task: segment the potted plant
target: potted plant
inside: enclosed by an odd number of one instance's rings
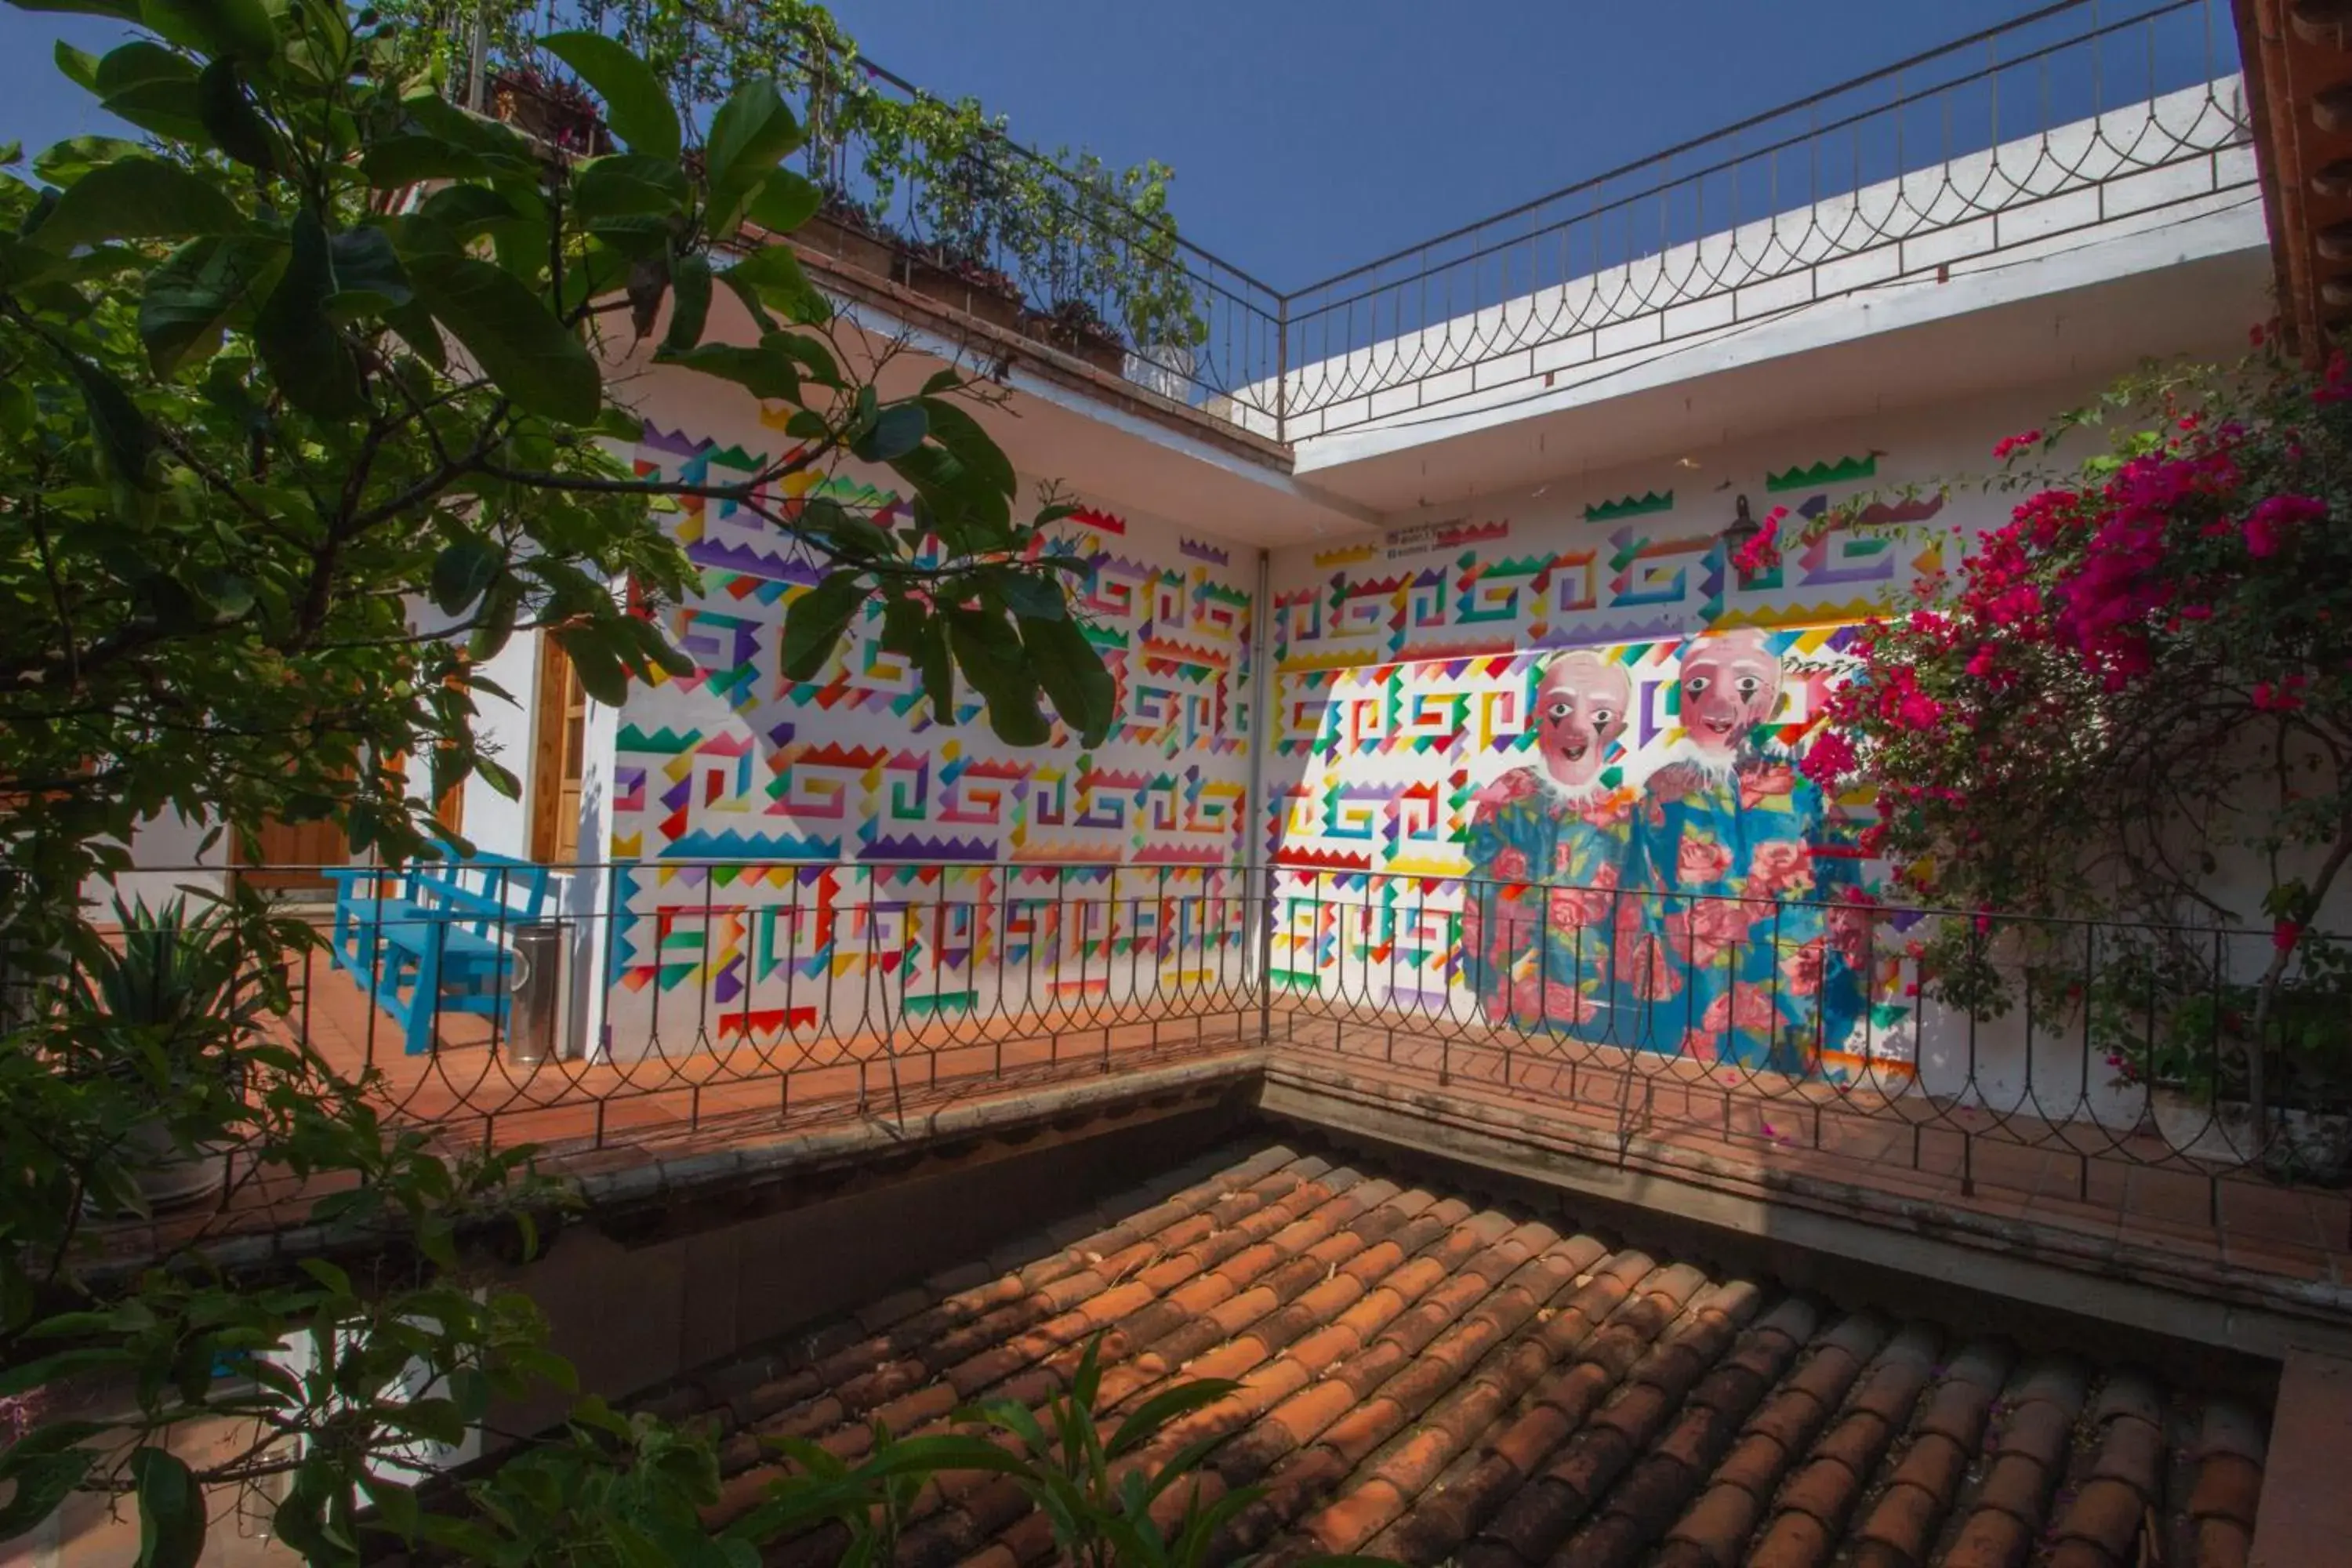
[[[795,244],[845,266],[878,278],[892,278],[898,269],[902,243],[867,207],[837,184],[822,184],[823,200],[818,212],[791,236]]]
[[[1152,160],[1122,176],[1120,214],[1125,250],[1117,285],[1124,328],[1139,363],[1128,368],[1129,375],[1178,401],[1187,401],[1196,373],[1196,353],[1209,334],[1197,309],[1199,295],[1181,256],[1176,230],[1167,208],[1167,188],[1173,171]]]
[[[920,99],[906,108],[905,140],[912,151],[898,167],[917,180],[908,200],[915,242],[900,279],[917,291],[997,327],[1018,331],[1024,304],[1020,285],[996,263],[1003,250],[1013,188],[1009,153],[999,128],[983,118],[972,100],[951,106]],[[887,136],[874,138],[867,167],[891,152]]]
[[[2092,1017],[2095,1041],[2103,1044],[2118,1085],[2145,1089],[2149,1122],[2173,1151],[2192,1159],[2235,1165],[2256,1164],[2282,1179],[2336,1185],[2352,1179],[2352,956],[2334,943],[2305,943],[2296,967],[2272,992],[2268,1016],[2257,1028],[2258,984],[2214,977],[2197,961],[2152,961],[2147,953],[2122,956],[2099,978]],[[2258,1050],[2269,1092],[2264,1110],[2257,1114],[2248,1091]]]
[[[493,115],[549,146],[586,156],[613,151],[612,138],[599,117],[594,99],[578,84],[567,79],[551,76],[528,65],[512,65],[492,72],[488,79]]]
[[[1102,305],[1118,300],[1121,282],[1120,217],[1123,211],[1115,180],[1095,154],[1084,152],[1074,157],[1065,147],[1048,163],[1021,169],[1008,205],[1007,239],[1029,291],[1045,300],[1044,308],[1024,310],[1023,332],[1115,375],[1124,370],[1127,346]]]
[[[1021,321],[1024,332],[1113,375],[1123,374],[1128,348],[1115,328],[1107,321],[1090,299],[1075,296],[1059,300],[1045,311],[1025,310]]]
[[[78,945],[75,980],[65,1021],[69,1072],[132,1090],[159,1110],[129,1131],[119,1152],[142,1203],[151,1210],[183,1205],[211,1196],[223,1186],[234,1140],[226,1135],[244,1086],[244,1065],[236,1045],[259,1022],[268,992],[243,966],[244,944],[221,906],[191,916],[183,898],[152,910],[142,900],[126,907],[118,897],[113,906],[118,931],[112,939],[89,932]]]

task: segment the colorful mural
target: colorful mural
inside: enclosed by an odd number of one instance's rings
[[[703,574],[701,592],[674,614],[673,633],[698,667],[691,675],[633,690],[621,717],[614,796],[614,1038],[782,1039],[803,1029],[881,1030],[906,1017],[952,1015],[1008,998],[1116,995],[1140,964],[1163,983],[1202,984],[1244,951],[1238,889],[1226,868],[1244,857],[1253,605],[1226,545],[1087,510],[1061,524],[1055,545],[1089,563],[1077,605],[1118,684],[1121,721],[1091,751],[1059,731],[1049,749],[1001,747],[967,696],[948,725],[934,721],[908,661],[881,649],[878,605],[853,627],[829,668],[810,682],[782,679],[777,651],[785,606],[823,574],[747,508],[688,499],[672,513],[675,531]],[[692,479],[755,471],[764,459],[740,447],[650,427],[636,454],[637,471]],[[851,478],[809,476],[776,504],[823,492],[894,518],[897,497]]]
[[[1722,536],[1736,498],[1711,494],[1703,518],[1689,498],[1655,490],[1592,503],[1546,526],[1444,524],[1294,563],[1277,588],[1273,766],[1265,845],[1276,868],[1274,969],[1286,985],[1581,1040],[1672,1052],[1734,1067],[1838,1073],[1902,1065],[1909,1054],[1903,939],[1874,909],[1879,872],[1855,848],[1867,805],[1827,799],[1795,766],[1857,622],[1939,558],[1883,532],[1838,531],[1756,573],[1734,568]],[[1875,473],[1876,453],[1793,466],[1768,476],[1772,489],[1854,482]],[[1931,500],[1874,508],[1872,521],[1926,521],[1941,510]],[[1454,552],[1446,537],[1475,526],[1508,548]],[[1790,499],[1799,516],[1821,516],[1833,496],[1817,489]]]

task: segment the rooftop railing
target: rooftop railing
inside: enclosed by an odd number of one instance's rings
[[[1948,1181],[1955,1199],[1998,1192],[2205,1230],[2283,1214],[2319,1246],[2352,1245],[2352,1084],[2337,1059],[2345,984],[2337,939],[2311,936],[2303,966],[2263,1011],[2253,992],[2274,949],[2271,931],[1942,914],[1862,900],[1752,899],[1275,866],[651,861],[558,868],[488,867],[461,893],[433,874],[338,870],[343,893],[290,978],[293,1004],[266,1031],[369,1083],[386,1116],[465,1143],[529,1141],[572,1153],[752,1129],[761,1137],[867,1121],[903,1130],[940,1105],[1242,1054],[1263,1070],[1339,1071],[1402,1097],[1444,1089],[1464,1100],[1447,1115],[1535,1120],[1612,1158],[1700,1153],[1875,1188]],[[1971,938],[1958,968],[1923,974],[1921,954],[1943,921]]]
[[[1908,279],[1945,277],[2136,214],[2159,215],[2235,190],[2252,199],[2254,174],[2227,0],[2163,0],[2152,6],[2068,0],[1594,176],[1283,296],[1286,360],[1281,378],[1237,401],[1255,415],[1270,404],[1281,436],[1291,441],[1390,419],[1416,420],[1611,373],[1612,364]]]
[[[551,0],[490,48],[480,86],[489,104],[545,118],[584,106],[561,62],[530,47],[530,31],[589,23],[623,35],[658,14],[669,31],[635,43],[664,57],[692,113],[705,117],[740,68],[756,63],[800,92],[812,132],[802,165],[828,193],[824,213],[798,238],[840,260],[1265,437],[1291,442],[1386,421],[1426,419],[1612,373],[1616,365],[1865,290],[2057,248],[2118,219],[2155,226],[2254,195],[2254,170],[2229,0],[2064,0],[1623,165],[1305,287],[1286,292],[1179,235],[1156,192],[1090,163],[1040,154],[983,119],[747,5],[635,6],[601,0]],[[451,37],[463,37],[470,0],[449,0]]]

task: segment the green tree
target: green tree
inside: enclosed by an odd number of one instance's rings
[[[683,122],[645,64],[592,33],[542,41],[593,88],[618,150],[575,159],[457,108],[426,80],[402,79],[377,19],[329,0],[66,0],[140,30],[101,58],[60,48],[59,67],[146,139],[80,138],[47,150],[0,194],[0,947],[10,989],[0,1076],[0,1397],[88,1373],[130,1391],[105,1420],[48,1422],[0,1455],[0,1539],[28,1530],[78,1487],[135,1496],[153,1564],[189,1563],[202,1546],[204,1487],[281,1480],[275,1533],[317,1561],[351,1561],[371,1517],[503,1562],[521,1559],[417,1510],[396,1458],[476,1421],[495,1394],[567,1375],[526,1298],[474,1285],[479,1247],[527,1250],[561,1194],[520,1149],[453,1160],[378,1114],[371,1089],[257,1026],[287,1004],[278,960],[310,935],[250,896],[201,921],[156,920],[137,948],[138,984],[61,985],[59,970],[114,974],[124,962],[82,920],[83,878],[121,869],[138,826],[169,811],[248,839],[265,820],[331,820],[391,859],[432,851],[432,829],[398,760],[425,758],[433,795],[467,775],[515,787],[475,733],[481,662],[518,632],[544,629],[602,700],[681,658],[647,616],[686,590],[689,567],[650,509],[686,494],[737,503],[824,567],[785,616],[786,672],[814,670],[869,599],[941,712],[968,680],[1007,742],[1047,741],[1046,705],[1089,738],[1110,723],[1113,686],[1067,605],[1071,561],[1039,547],[1056,510],[1016,517],[1017,481],[952,371],[898,398],[873,384],[890,350],[837,324],[785,247],[741,244],[742,226],[787,234],[816,207],[816,188],[782,166],[802,130],[772,80],[743,80],[701,125]],[[133,1208],[160,1129],[170,1150],[241,1149],[247,1176],[345,1177],[312,1215],[366,1270],[313,1258],[285,1277],[233,1279],[190,1249],[129,1274],[90,1263],[90,1218]],[[518,1488],[553,1467],[592,1499],[521,1556],[541,1562],[643,1552],[707,1477],[694,1441],[588,1404]],[[616,365],[652,341],[652,358],[788,407],[793,449],[741,480],[701,486],[640,479],[614,449],[640,430]],[[903,527],[832,502],[778,502],[794,476],[848,462],[891,470],[913,503]],[[209,1414],[253,1422],[251,1448],[194,1473],[160,1441],[173,1425]],[[710,337],[720,296],[753,323],[740,342]],[[223,1360],[252,1368],[246,1384],[215,1380]]]
[[[944,370],[916,395],[885,399],[785,246],[738,247],[742,223],[788,233],[815,208],[814,186],[782,166],[801,130],[772,82],[748,81],[717,109],[696,157],[656,79],[623,48],[587,33],[546,41],[599,90],[623,152],[572,161],[382,73],[389,46],[324,0],[272,9],[248,4],[150,5],[153,32],[96,60],[61,49],[63,68],[153,142],[79,138],[44,152],[0,212],[0,490],[11,521],[0,574],[0,835],[17,914],[42,913],[88,869],[118,864],[133,825],[172,808],[242,833],[267,815],[346,822],[355,847],[413,853],[427,830],[392,760],[429,758],[434,795],[471,773],[514,786],[473,738],[478,664],[520,629],[548,628],[596,698],[616,702],[630,678],[685,661],[614,590],[625,580],[656,605],[679,594],[688,567],[647,502],[685,493],[735,501],[832,568],[789,612],[786,670],[815,669],[870,595],[881,595],[890,646],[913,658],[942,712],[961,673],[1007,742],[1047,740],[1041,695],[1081,734],[1104,731],[1111,682],[1066,606],[1066,559],[1032,551],[1052,511],[1017,521],[1013,469],[970,412],[968,389]],[[791,405],[792,448],[752,476],[705,486],[636,479],[612,448],[639,428],[611,365],[658,328],[656,359]],[[850,459],[891,469],[914,500],[914,522],[895,531],[833,502],[779,503],[782,480]],[[706,341],[715,291],[733,296],[756,324],[756,342]],[[68,0],[70,6],[137,20],[134,0]]]

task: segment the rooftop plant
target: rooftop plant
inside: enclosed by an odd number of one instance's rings
[[[1921,900],[1981,915],[1944,921],[1925,952],[1931,984],[1962,1003],[1993,1002],[2044,946],[2081,971],[2083,931],[2058,921],[2090,916],[2136,928],[2109,939],[2135,950],[2093,955],[2115,973],[2165,976],[2170,1005],[2125,1042],[2124,1067],[2153,1040],[2200,1036],[2225,1057],[2202,1071],[2207,1083],[2233,1080],[2260,1112],[2283,1049],[2307,1059],[2309,1007],[2282,1003],[2288,989],[2338,995],[2341,971],[2313,932],[2352,855],[2352,370],[2340,352],[2316,374],[2266,347],[2242,365],[2150,367],[2095,403],[1999,444],[2000,488],[2023,495],[2009,519],[1918,582],[1913,608],[1871,626],[1856,646],[1860,670],[1832,695],[1804,769],[1827,788],[1874,793],[1879,819],[1864,841]],[[2256,963],[2212,930],[2253,921],[2270,932]],[[2347,1047],[2338,1011],[2332,1049]]]
[[[203,1552],[208,1489],[269,1487],[273,1536],[313,1562],[352,1563],[383,1533],[495,1562],[748,1561],[753,1544],[705,1540],[673,1559],[663,1535],[710,1476],[707,1444],[581,1402],[559,1447],[583,1501],[517,1546],[421,1514],[400,1457],[478,1422],[493,1395],[569,1380],[528,1297],[491,1282],[491,1248],[527,1255],[563,1192],[533,1176],[529,1149],[445,1155],[420,1131],[386,1124],[369,1080],[349,1079],[267,1021],[289,1006],[279,961],[316,938],[249,889],[209,912],[121,913],[122,934],[94,931],[79,894],[88,879],[127,868],[133,833],[170,813],[248,844],[263,822],[327,820],[390,861],[434,852],[434,826],[391,759],[431,757],[430,797],[469,777],[511,794],[516,781],[477,742],[476,701],[502,697],[480,666],[518,633],[551,637],[598,701],[622,701],[632,680],[692,668],[661,629],[689,569],[653,508],[688,496],[734,502],[817,571],[784,609],[783,668],[814,674],[868,602],[940,710],[969,681],[1010,743],[1108,728],[1114,689],[1067,598],[1073,561],[1045,547],[1056,508],[1016,511],[1020,487],[953,371],[892,398],[874,385],[897,351],[833,333],[829,305],[785,247],[730,247],[743,224],[790,234],[818,207],[815,184],[784,164],[803,132],[772,79],[748,75],[703,117],[682,120],[650,68],[604,36],[578,32],[541,41],[583,83],[616,152],[564,154],[461,109],[403,67],[403,34],[334,0],[61,0],[139,30],[102,58],[60,49],[61,69],[148,139],[78,138],[45,151],[0,187],[0,1398],[97,1378],[111,1396],[82,1410],[65,1397],[0,1457],[0,1541],[30,1531],[79,1489],[134,1502],[151,1568],[188,1568]],[[92,1226],[141,1202],[142,1132],[162,1126],[172,1152],[236,1145],[239,1184],[289,1177],[333,1188],[309,1213],[352,1257],[232,1278],[206,1259],[203,1227],[142,1273],[101,1264]],[[794,444],[758,472],[714,484],[640,477],[614,447],[643,431],[608,365],[650,338],[662,363],[746,387],[782,417]],[[894,528],[845,504],[781,501],[789,479],[852,460],[895,475],[913,516]],[[254,1439],[190,1464],[170,1435],[208,1417],[247,1422]],[[712,298],[724,289],[761,328],[753,343],[704,342]],[[547,1477],[524,1466],[485,1503],[519,1513]]]
[[[829,205],[965,279],[1024,300],[1038,313],[1103,328],[1144,351],[1192,348],[1206,337],[1167,200],[1172,170],[1156,161],[1118,171],[1090,153],[1034,154],[1009,139],[1006,121],[968,97],[951,101],[897,86],[864,61],[856,44],[824,6],[799,0],[686,4],[679,0],[570,0],[553,11],[568,24],[611,36],[647,63],[689,121],[699,119],[744,75],[772,75],[801,104],[809,133],[800,159],[805,173],[833,197]],[[382,0],[376,13],[398,23],[409,60],[458,93],[467,85],[478,27],[496,69],[556,75],[562,68],[539,51],[534,37],[551,13],[546,5],[520,0]]]

